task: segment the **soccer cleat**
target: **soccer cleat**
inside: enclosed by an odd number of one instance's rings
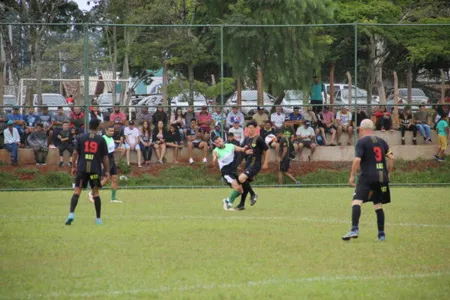
[[[342,240],[347,241],[348,241],[353,238],[358,238],[358,231],[351,231],[349,232],[343,236],[342,235]]]
[[[296,181],[295,184],[300,185],[302,183],[300,181]]]
[[[441,162],[446,160],[443,158],[439,157],[438,159],[437,157],[437,161]]]
[[[96,218],[96,222],[95,220],[96,224],[100,225],[104,224],[103,223],[100,218]]]
[[[190,164],[194,163],[194,160],[191,158],[189,158],[189,162]]]
[[[203,158],[202,162],[205,163],[207,163],[208,162],[206,157],[204,158]]]
[[[71,225],[71,224],[74,220],[74,213],[69,213],[69,215],[65,223],[65,225]]]
[[[90,202],[93,203],[94,203],[94,198],[92,192],[93,191],[89,192],[88,197]]]
[[[122,203],[124,202],[116,199],[114,200],[109,201],[112,203]]]
[[[63,167],[64,166],[64,162],[62,161],[59,162],[59,167]]]
[[[241,211],[239,210],[245,210],[245,206],[241,205],[243,206],[239,205],[235,207],[235,210]]]
[[[251,196],[250,201],[250,205],[253,206],[256,204],[258,196],[257,194],[253,194],[255,195]]]
[[[378,241],[384,241],[386,240],[386,236],[384,232],[380,232],[378,235]]]
[[[228,199],[227,197],[227,199],[223,199],[223,206],[224,210],[229,211],[233,211],[235,210],[232,206]]]

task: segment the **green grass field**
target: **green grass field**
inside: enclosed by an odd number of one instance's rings
[[[450,294],[450,188],[392,188],[393,203],[385,207],[387,242],[376,242],[376,217],[370,204],[364,205],[361,219],[359,239],[344,243],[340,238],[350,227],[350,201],[352,193],[351,188],[277,189],[260,189],[258,205],[239,212],[224,212],[220,200],[229,193],[229,189],[181,190],[124,190],[117,193],[123,204],[109,204],[109,191],[103,191],[103,226],[94,224],[94,207],[87,201],[86,192],[81,196],[73,226],[64,226],[71,192],[0,192],[1,299],[50,299],[54,298],[109,299],[447,299]]]

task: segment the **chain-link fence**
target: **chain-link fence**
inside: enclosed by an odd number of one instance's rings
[[[270,139],[281,132],[290,138],[292,151],[291,169],[306,183],[309,177],[328,183],[345,183],[357,140],[360,121],[365,118],[372,119],[376,127],[375,134],[388,142],[399,160],[399,170],[407,175],[398,175],[399,182],[449,183],[448,175],[439,163],[432,160],[439,147],[435,126],[440,115],[448,114],[450,53],[446,42],[450,37],[450,24],[401,24],[259,25],[196,25],[52,24],[16,23],[2,25],[10,35],[3,37],[3,52],[7,58],[3,70],[4,86],[3,101],[0,105],[0,126],[5,130],[6,120],[24,118],[23,124],[14,124],[23,133],[21,142],[27,148],[27,135],[35,125],[28,121],[28,114],[47,114],[42,110],[46,105],[54,120],[61,106],[61,120],[66,116],[69,128],[76,128],[78,133],[88,127],[89,118],[102,118],[104,131],[110,126],[125,129],[132,120],[138,129],[147,120],[152,130],[158,130],[158,121],[163,121],[164,130],[170,132],[171,123],[178,135],[176,143],[182,146],[176,155],[169,154],[161,158],[158,151],[153,151],[152,163],[200,162],[205,158],[211,163],[211,135],[220,133],[226,140],[231,129],[238,141],[247,135],[245,124],[252,119],[258,123],[258,132],[272,148],[270,158],[274,172],[278,170],[279,146]],[[199,138],[208,148],[205,156],[203,150],[188,148],[192,118],[201,131]],[[308,122],[314,136],[312,143],[302,143],[298,137]],[[61,121],[56,121],[47,145],[58,147],[57,133],[62,127]],[[130,162],[133,170],[139,163],[136,153],[131,153]],[[51,163],[58,164],[58,154],[56,150],[49,153]],[[424,179],[414,173],[431,170]],[[3,154],[2,161],[9,162],[9,157]],[[34,163],[32,157],[22,163]]]

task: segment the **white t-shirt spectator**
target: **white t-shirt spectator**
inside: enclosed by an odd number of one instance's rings
[[[228,131],[229,133],[233,133],[234,137],[235,140],[242,144],[244,137],[244,132],[243,128],[240,127],[238,128],[231,127]]]
[[[140,134],[139,129],[135,127],[132,129],[129,127],[125,127],[124,132],[124,136],[128,145],[135,145],[139,143],[139,138]]]
[[[281,128],[283,125],[284,120],[285,122],[286,117],[284,113],[277,114],[276,112],[272,114],[271,115],[270,119],[271,121],[277,129]]]
[[[336,116],[336,120],[340,120],[341,121],[341,125],[346,126],[348,126],[349,125],[352,118],[352,116],[351,112],[347,111],[347,113],[345,114],[342,113],[342,111],[338,111]]]
[[[309,136],[315,136],[315,134],[314,129],[310,126],[307,128],[303,127],[305,126],[300,126],[297,128],[296,135],[297,136],[301,137],[300,136],[304,137]],[[307,137],[309,138],[305,138],[301,140],[298,141],[311,141],[311,138]]]

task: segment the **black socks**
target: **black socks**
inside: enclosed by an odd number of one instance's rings
[[[359,221],[361,214],[361,206],[359,205],[353,205],[352,208],[352,229],[350,230],[354,231],[358,230]]]
[[[96,218],[98,218],[99,220],[101,213],[101,201],[99,196],[95,196],[97,197],[94,197],[94,203],[96,214]]]
[[[377,220],[378,230],[380,232],[384,232],[385,215],[383,209],[379,209],[375,211],[377,216]]]
[[[74,213],[76,207],[78,203],[79,195],[73,194],[72,199],[71,197],[70,208],[70,213]]]

